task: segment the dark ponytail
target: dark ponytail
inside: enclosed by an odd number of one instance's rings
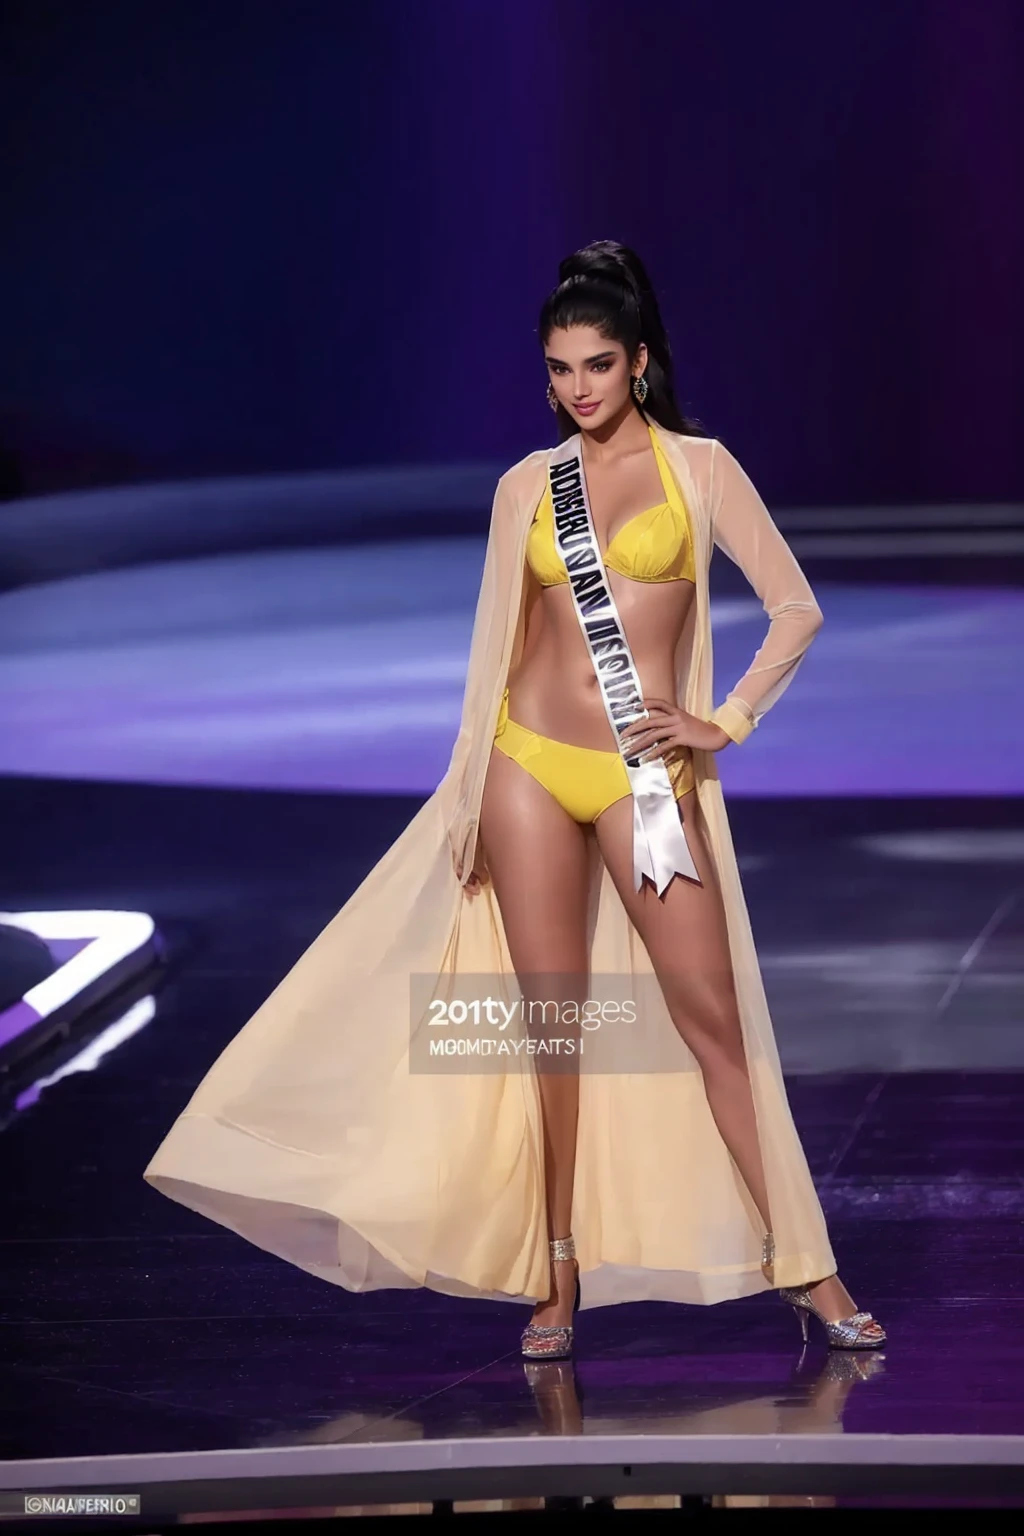
[[[546,346],[552,330],[579,325],[592,326],[608,339],[620,342],[632,361],[641,343],[647,344],[648,360],[645,375],[649,388],[641,413],[668,431],[704,437],[708,435],[702,425],[682,415],[675,397],[671,351],[654,292],[640,258],[632,250],[615,241],[595,241],[560,262],[559,283],[543,304],[539,326],[540,341]],[[556,412],[562,441],[580,430],[569,414],[560,404]]]

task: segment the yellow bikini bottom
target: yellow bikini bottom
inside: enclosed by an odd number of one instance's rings
[[[493,744],[505,755],[517,762],[539,782],[574,820],[581,823],[592,823],[613,804],[632,793],[625,762],[618,751],[585,748],[557,741],[531,731],[510,719],[508,713],[509,689],[504,692]],[[687,752],[682,758],[666,765],[677,800],[695,787],[691,757]]]

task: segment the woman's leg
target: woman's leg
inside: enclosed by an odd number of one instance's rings
[[[631,799],[618,800],[596,823],[600,849],[628,913],[646,947],[675,1026],[700,1066],[712,1115],[767,1230],[771,1230],[771,1218],[736,997],[724,913],[708,851],[702,839],[692,838],[694,793],[684,796],[687,836],[702,885],[677,876],[660,899],[647,881],[638,893],[633,882],[633,808]]]
[[[629,915],[647,949],[674,1024],[699,1065],[712,1115],[766,1228],[771,1231],[771,1216],[734,982],[725,911],[695,795],[692,791],[680,801],[689,843],[701,884],[676,876],[660,899],[648,881],[638,893],[633,882],[633,806],[631,796],[616,802],[598,818],[596,829],[601,853]],[[813,1286],[815,1303],[825,1315],[836,1320],[857,1310],[837,1276],[823,1278]]]
[[[481,810],[481,838],[511,957],[525,1000],[535,996],[559,1002],[581,1001],[586,994],[589,963],[586,938],[588,859],[585,830],[565,812],[548,790],[516,762],[494,748],[490,761]],[[570,1235],[577,1132],[579,1088],[577,1071],[562,1069],[538,1072],[545,1145],[545,1179],[549,1238]],[[571,1259],[552,1263],[552,1293],[536,1308],[532,1320],[542,1326],[570,1324],[575,1290],[575,1270]]]

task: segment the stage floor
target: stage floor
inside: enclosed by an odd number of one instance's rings
[[[470,636],[483,553],[481,539],[455,538],[388,545],[261,552],[130,567],[0,592],[0,773],[200,785],[427,794],[443,777],[458,728]],[[718,764],[728,795],[1008,795],[1024,793],[1024,717],[1019,707],[1018,659],[1024,649],[1024,591],[1013,588],[850,584],[814,582],[826,621],[783,705],[740,751],[724,751]],[[716,703],[746,670],[767,625],[761,605],[722,555],[712,567]]]
[[[1024,812],[1019,801],[738,801],[732,819],[795,1112],[849,1288],[890,1330],[883,1358],[803,1350],[795,1318],[771,1296],[704,1309],[645,1304],[583,1313],[575,1367],[524,1368],[516,1348],[526,1309],[408,1292],[352,1296],[296,1271],[157,1195],[140,1178],[146,1161],[205,1069],[414,812],[414,800],[0,780],[0,811],[10,833],[3,900],[11,906],[114,906],[151,911],[171,942],[171,964],[151,1022],[88,1070],[46,1085],[0,1136],[2,1207],[0,1438],[3,1458],[81,1457],[534,1437],[679,1436],[731,1437],[1024,1436],[1024,1289],[1018,1255],[1024,1219],[1021,846]]]

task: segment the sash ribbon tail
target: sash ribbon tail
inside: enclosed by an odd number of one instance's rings
[[[673,788],[664,764],[658,761],[627,767],[634,799],[634,878],[637,891],[641,889],[645,874],[652,882],[660,897],[677,872],[701,883],[688,845]]]

